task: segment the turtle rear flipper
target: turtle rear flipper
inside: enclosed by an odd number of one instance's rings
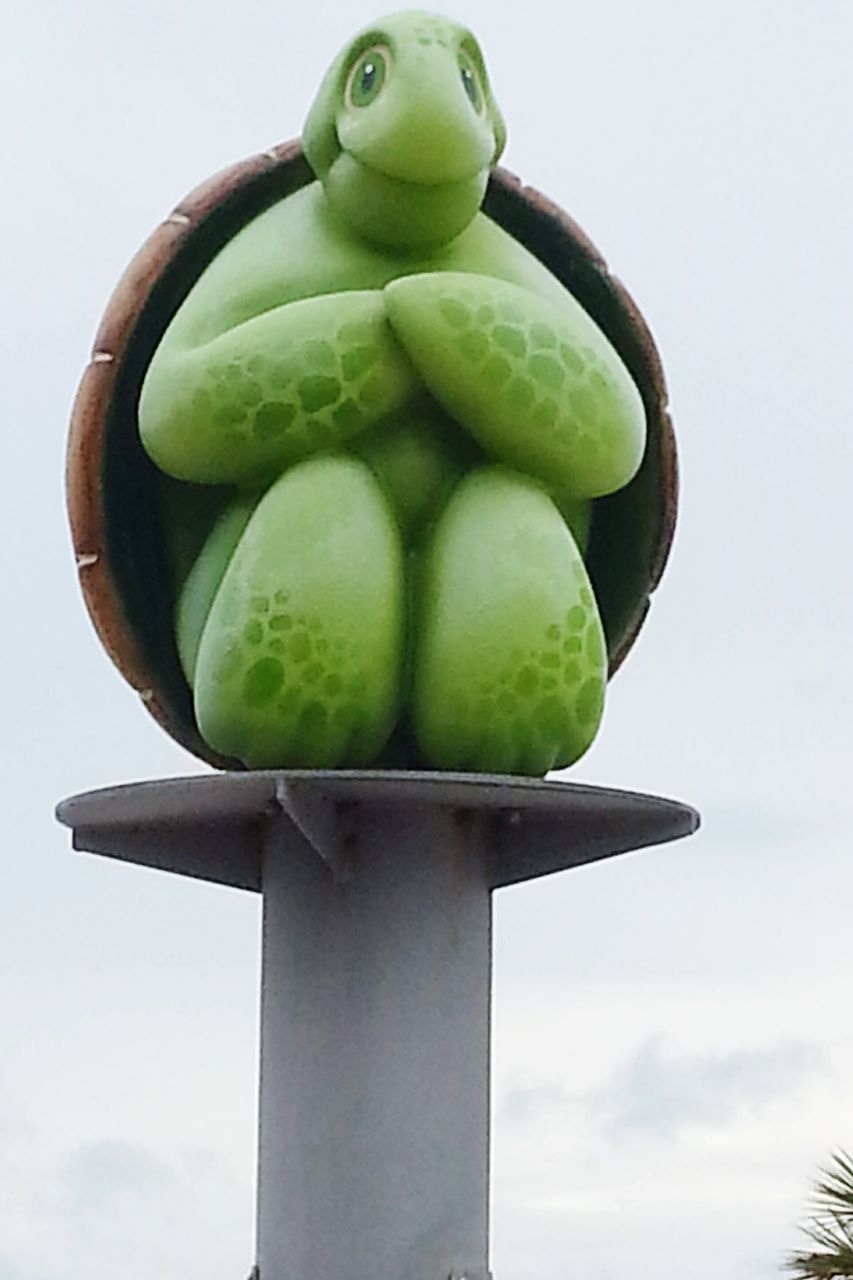
[[[236,498],[222,514],[212,529],[202,550],[186,577],[178,596],[175,609],[175,635],[182,669],[189,685],[193,684],[197,656],[202,634],[218,589],[247,524],[258,502],[258,495],[253,494]]]
[[[456,489],[424,553],[415,639],[412,720],[421,750],[433,768],[540,775],[578,760],[593,740],[602,712],[606,674],[606,653],[601,624],[582,558],[556,506],[536,482],[499,467],[485,467],[468,475]]]
[[[281,477],[261,499],[239,541],[218,590],[202,634],[194,675],[195,711],[202,736],[211,748],[253,767],[353,767],[369,764],[383,747],[393,728],[399,706],[404,636],[403,554],[398,529],[381,489],[365,464],[355,459],[331,456],[305,461]]]

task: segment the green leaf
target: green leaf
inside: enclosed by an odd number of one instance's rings
[[[812,1215],[803,1228],[804,1234],[815,1248],[810,1251],[794,1252],[785,1260],[784,1268],[798,1280],[845,1280],[853,1276],[853,1161],[847,1152],[840,1151],[833,1154],[830,1165],[821,1171],[811,1198]]]

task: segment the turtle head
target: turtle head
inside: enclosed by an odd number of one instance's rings
[[[497,162],[505,142],[505,127],[492,95],[481,50],[471,33],[448,19],[413,11],[395,14],[367,28],[346,47],[327,72],[307,118],[303,134],[304,150],[334,210],[358,236],[403,251],[423,251],[444,244],[462,231],[480,208],[491,167]]]

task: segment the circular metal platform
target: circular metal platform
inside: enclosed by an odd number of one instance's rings
[[[697,830],[700,815],[688,805],[657,796],[567,782],[500,776],[417,772],[296,770],[224,773],[135,783],[72,796],[58,805],[57,819],[73,829],[73,847],[177,873],[253,890],[261,889],[261,850],[264,833],[271,820],[286,816],[295,842],[308,842],[331,865],[336,865],[357,830],[359,814],[367,810],[392,811],[401,843],[416,837],[419,811],[442,809],[458,824],[475,823],[490,847],[491,883],[494,888],[686,836]]]

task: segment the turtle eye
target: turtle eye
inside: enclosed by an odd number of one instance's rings
[[[483,111],[484,99],[478,75],[473,63],[464,51],[460,51],[458,58],[459,69],[463,87],[472,107],[479,114]]]
[[[345,97],[348,104],[356,108],[362,108],[371,104],[378,96],[390,72],[390,53],[385,47],[374,46],[363,53],[354,64],[348,80]]]

